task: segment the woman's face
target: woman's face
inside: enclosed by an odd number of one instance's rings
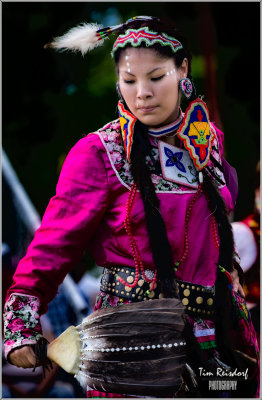
[[[147,48],[127,48],[122,51],[118,65],[119,81],[120,90],[125,101],[131,111],[141,122],[150,127],[156,127],[167,124],[174,121],[178,117],[180,104],[179,80],[187,75],[188,64],[185,58],[179,70],[175,65],[173,58],[165,58],[157,54],[154,50]]]

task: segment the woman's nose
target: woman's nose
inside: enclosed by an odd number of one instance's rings
[[[152,96],[153,95],[152,91],[150,87],[150,85],[143,83],[139,83],[137,87],[137,98],[141,99],[145,99]]]

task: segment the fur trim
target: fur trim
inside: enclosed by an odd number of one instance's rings
[[[71,29],[65,34],[62,36],[55,38],[52,42],[45,45],[45,48],[53,48],[59,50],[70,50],[74,52],[80,51],[83,55],[97,47],[103,44],[104,39],[98,40],[99,38],[97,32],[102,26],[95,23],[83,23]]]

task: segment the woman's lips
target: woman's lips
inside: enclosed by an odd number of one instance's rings
[[[150,113],[154,111],[157,107],[158,106],[153,106],[151,107],[139,107],[139,111],[141,111],[143,113]]]

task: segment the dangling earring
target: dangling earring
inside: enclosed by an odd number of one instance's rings
[[[193,86],[191,80],[188,78],[181,78],[179,82],[179,88],[183,96],[187,99],[189,99],[191,96],[193,92]]]
[[[123,102],[124,100],[120,90],[119,83],[118,81],[116,84],[116,89],[119,99],[119,100]]]

